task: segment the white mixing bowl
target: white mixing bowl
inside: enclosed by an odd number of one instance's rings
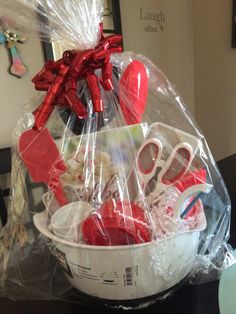
[[[45,210],[44,212],[34,215],[34,224],[41,234],[50,240],[50,246],[52,254],[54,254],[63,267],[70,283],[79,290],[92,296],[113,300],[129,300],[151,296],[160,293],[177,284],[191,271],[195,260],[197,248],[199,243],[199,237],[200,231],[187,232],[168,238],[147,243],[141,244],[121,246],[94,246],[67,242],[51,233],[47,226],[47,215]]]

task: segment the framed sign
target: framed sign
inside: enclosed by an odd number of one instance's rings
[[[120,9],[120,5],[119,0],[103,0],[103,4],[104,10],[103,17],[104,33],[108,33],[109,34],[111,33],[116,34],[120,34],[122,33],[121,24]]]

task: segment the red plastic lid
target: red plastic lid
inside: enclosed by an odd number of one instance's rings
[[[103,204],[99,209],[84,220],[82,224],[82,231],[84,240],[87,244],[104,246],[121,245],[137,244],[151,241],[151,234],[145,217],[144,210],[134,203],[124,202],[111,200]]]

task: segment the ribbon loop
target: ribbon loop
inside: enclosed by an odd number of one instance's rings
[[[68,50],[64,52],[62,58],[57,61],[50,61],[45,64],[43,68],[32,80],[37,90],[47,91],[44,101],[34,113],[35,117],[35,123],[34,128],[40,131],[44,126],[52,113],[53,109],[56,105],[67,106],[73,110],[80,119],[86,118],[88,112],[76,94],[76,86],[78,81],[84,79],[87,83],[91,96],[94,112],[103,112],[103,103],[101,97],[99,81],[104,90],[109,90],[113,89],[112,78],[112,66],[110,62],[110,54],[115,52],[118,53],[122,52],[122,36],[118,35],[112,35],[105,38],[101,30],[101,38],[97,46],[93,49],[88,49],[83,51],[73,50]],[[94,72],[99,69],[101,69],[102,76],[99,80]]]

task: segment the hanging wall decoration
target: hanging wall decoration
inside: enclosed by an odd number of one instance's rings
[[[14,76],[21,78],[28,72],[28,68],[27,67],[23,62],[16,45],[18,43],[23,43],[27,40],[25,36],[12,29],[13,24],[12,21],[10,21],[4,17],[1,17],[0,20],[0,44],[5,44],[9,52],[11,61],[9,69],[9,73]]]

